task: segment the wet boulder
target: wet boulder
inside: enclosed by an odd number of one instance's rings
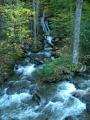
[[[86,93],[87,94],[83,96],[82,99],[85,104],[86,102],[86,108],[88,113],[90,114],[90,91]]]
[[[39,106],[41,101],[41,96],[36,93],[34,94],[33,95],[32,100],[35,101]]]
[[[29,90],[29,92],[32,96],[32,100],[34,101],[39,105],[41,101],[41,97],[40,90],[37,85],[32,85]]]
[[[30,58],[30,62],[31,62],[37,65],[40,65],[47,61],[48,61],[48,56],[47,58],[43,52],[39,52],[41,53],[36,54],[38,53],[31,53]]]
[[[90,88],[90,80],[82,80],[84,81],[80,81],[78,84],[78,88],[81,89],[85,89]]]
[[[74,120],[72,116],[69,116],[64,119],[66,120]]]
[[[36,84],[32,84],[34,85],[31,85],[29,89],[29,93],[32,95],[38,92],[39,90],[38,86]]]
[[[21,80],[23,81],[9,81],[8,84],[7,94],[10,94],[8,95],[13,94],[15,93],[13,92],[19,93],[24,91],[28,89],[29,89],[30,85],[31,85],[31,81],[25,80]]]

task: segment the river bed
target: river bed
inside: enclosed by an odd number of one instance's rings
[[[0,94],[0,120],[89,120],[90,116],[89,115],[90,111],[90,107],[88,111],[87,105],[90,105],[89,101],[90,95],[90,80],[81,80],[76,80],[66,81],[55,83],[45,84],[47,83],[40,84],[37,80],[37,82],[32,80],[32,74],[35,70],[39,70],[39,67],[36,67],[35,64],[28,63],[30,64],[22,65],[18,65],[18,69],[15,72],[15,74],[19,74],[19,78],[16,80],[11,80],[1,87]],[[89,98],[87,98],[83,97],[85,96]],[[89,100],[84,100],[87,99]]]

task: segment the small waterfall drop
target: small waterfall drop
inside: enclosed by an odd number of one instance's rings
[[[45,36],[44,45],[45,45],[44,49],[49,48],[51,48],[52,44],[52,40],[53,38],[50,34],[50,29],[48,23],[49,22],[45,19],[46,15],[45,17],[45,11],[43,11],[43,15],[41,19],[41,25]]]
[[[22,75],[26,76],[24,75],[29,76],[33,73],[32,72],[36,71],[35,70],[35,64],[29,64],[25,66],[20,66],[22,65],[18,66],[18,69],[17,67],[16,71],[18,74],[24,74]]]

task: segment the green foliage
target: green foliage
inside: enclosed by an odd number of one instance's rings
[[[22,50],[20,45],[19,44],[7,42],[6,41],[4,42],[0,42],[0,81],[4,81],[2,80],[7,79],[9,78],[7,77],[13,73],[13,69],[14,65],[16,62],[17,61],[22,57],[24,56],[24,54],[23,50]]]
[[[49,3],[45,8],[47,14],[49,14],[46,16],[50,16],[49,20],[50,22],[50,26],[52,31],[50,32],[55,36],[59,36],[59,35],[63,37],[67,37],[67,36],[71,35],[72,28],[71,24],[72,25],[73,20],[72,17],[73,19],[73,14],[75,11],[75,5],[73,0],[68,0],[70,1],[64,0],[53,0],[49,2]],[[71,9],[72,7],[72,11]]]
[[[33,12],[30,7],[32,7],[32,0],[31,2],[31,6],[28,1],[26,2],[20,2],[20,0],[16,1],[17,0],[10,0],[4,1],[2,0],[2,5],[0,5],[0,40],[4,42],[0,42],[0,80],[8,77],[8,73],[10,74],[14,64],[15,64],[16,60],[20,58],[24,55],[23,51],[21,48],[21,43],[26,43],[32,46],[29,48],[34,52],[36,52],[42,49],[42,43],[38,42],[37,43],[38,45],[35,49],[34,46],[30,44],[33,43],[33,42],[30,36],[32,34],[30,28],[30,24],[32,24],[31,20],[34,13]],[[40,15],[42,15],[43,10],[45,10],[47,19],[49,20],[49,26],[51,30],[51,35],[54,36],[61,36],[65,40],[67,40],[71,42],[68,42],[70,47],[72,41],[70,41],[72,38],[73,34],[74,21],[75,11],[75,0],[39,0],[40,4]],[[70,49],[62,50],[61,49],[56,51],[55,55],[59,57],[61,57],[54,61],[46,63],[43,67],[38,74],[39,78],[40,79],[48,81],[56,81],[66,79],[68,78],[67,75],[63,75],[63,71],[68,71],[72,72],[77,70],[78,68],[79,67],[72,64],[71,63],[69,54],[71,54]],[[85,0],[84,2],[82,15],[81,26],[81,41],[80,45],[82,53],[82,60],[85,64],[90,65],[89,60],[90,62],[90,4],[89,0]],[[85,56],[89,55],[89,57],[83,57],[85,54]],[[3,41],[3,39],[5,40],[7,41]]]
[[[7,39],[16,40],[14,39],[19,40],[23,41],[21,40],[25,39],[28,39],[30,36],[30,30],[28,26],[29,26],[30,17],[34,14],[33,13],[30,9],[25,7],[25,3],[22,2],[21,4],[19,1],[19,4],[9,4],[9,5],[7,4],[3,6],[0,6],[0,11],[2,19],[3,18],[2,22],[4,29],[3,28],[4,35],[3,37]]]
[[[90,55],[90,3],[84,2],[82,15],[81,28],[81,49],[82,55]]]
[[[66,80],[70,79],[71,76],[72,78],[72,73],[76,71],[78,71],[80,66],[78,65],[71,64],[70,57],[71,56],[63,55],[61,56],[63,57],[58,58],[55,60],[51,62],[50,61],[45,64],[44,64],[43,68],[38,71],[37,70],[37,74],[35,71],[34,77],[35,75],[35,79],[40,81],[43,82],[56,82],[62,80]]]
[[[19,60],[24,56],[24,51],[22,49],[22,43],[26,42],[27,43],[29,44],[31,42],[30,31],[31,33],[29,26],[30,20],[33,15],[33,13],[28,6],[30,6],[27,3],[14,1],[10,0],[12,1],[7,1],[5,4],[5,2],[1,5],[0,6],[0,37],[1,42],[0,43],[0,81],[2,84],[3,80],[8,79],[8,75],[9,76],[12,74],[13,68],[15,64]]]
[[[73,41],[74,27],[75,12],[76,6],[76,1],[74,0],[50,0],[52,1],[43,0],[45,1],[41,1],[42,9],[41,7],[42,11],[44,9],[46,13],[46,17],[48,17],[49,21],[50,29],[51,27],[51,32],[52,36],[59,36],[63,37],[67,42],[66,43],[66,46],[68,42],[69,46],[72,46]],[[81,34],[80,51],[81,49],[80,55],[82,56],[86,55],[90,55],[90,4],[89,0],[84,0],[82,15],[81,24]]]
[[[39,41],[37,41],[37,45],[36,45],[32,42],[30,49],[31,52],[35,52],[36,53],[43,49],[43,46],[41,42]]]

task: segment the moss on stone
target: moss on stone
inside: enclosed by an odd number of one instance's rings
[[[67,56],[63,56],[59,58],[58,58],[55,60],[51,62],[47,62],[47,63],[43,65],[43,68],[39,70],[39,71],[34,74],[35,79],[38,80],[42,81],[43,82],[56,82],[62,80],[69,80],[73,76],[75,71],[78,71],[79,67],[79,65],[75,65],[71,63],[70,58]]]

